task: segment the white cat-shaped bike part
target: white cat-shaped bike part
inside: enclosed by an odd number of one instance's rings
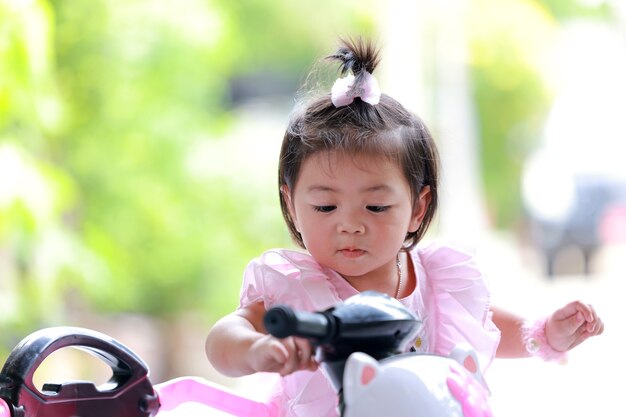
[[[345,406],[343,417],[376,417],[385,415],[397,417],[493,417],[488,400],[488,390],[482,378],[475,353],[468,345],[463,344],[456,347],[449,357],[428,354],[414,353],[403,354],[377,361],[367,354],[356,352],[348,358],[344,373],[343,394]]]

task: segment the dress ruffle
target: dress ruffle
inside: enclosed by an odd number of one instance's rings
[[[490,303],[490,293],[485,278],[477,266],[474,254],[461,248],[434,243],[413,253],[413,259],[418,258],[416,264],[417,276],[422,277],[421,288],[431,294],[422,294],[425,306],[426,316],[434,322],[427,325],[430,339],[429,348],[436,353],[447,356],[458,342],[468,342],[477,353],[482,371],[486,370],[494,358],[500,339],[500,331],[491,320]]]

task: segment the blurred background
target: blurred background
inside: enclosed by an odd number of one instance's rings
[[[428,237],[453,239],[475,248],[494,290],[494,302],[526,315],[547,313],[576,298],[592,302],[607,324],[606,334],[574,350],[566,367],[533,360],[494,362],[489,375],[496,415],[595,415],[619,409],[619,387],[605,383],[606,375],[626,373],[619,349],[626,342],[619,321],[626,316],[620,297],[626,288],[626,185],[624,112],[626,108],[626,5],[618,0],[453,0],[437,1],[317,0],[289,1],[239,0],[0,0],[0,365],[23,337],[40,328],[62,325],[86,327],[111,335],[138,353],[148,363],[153,383],[185,375],[197,375],[244,391],[245,379],[224,379],[211,369],[204,355],[204,338],[213,322],[237,306],[242,272],[248,261],[270,247],[293,247],[280,214],[276,184],[277,157],[284,127],[310,70],[336,48],[338,36],[366,36],[382,48],[382,62],[376,74],[383,90],[423,117],[440,145],[443,163],[442,208]],[[60,352],[61,359],[46,361],[41,379],[77,378],[108,379],[99,362],[81,353]]]

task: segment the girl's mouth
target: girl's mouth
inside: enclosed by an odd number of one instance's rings
[[[361,256],[365,254],[365,251],[360,249],[343,249],[339,251],[344,257],[353,259]]]

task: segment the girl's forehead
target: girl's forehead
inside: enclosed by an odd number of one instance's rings
[[[386,155],[362,154],[356,155],[324,151],[312,155],[305,159],[301,168],[293,191],[297,193],[324,192],[356,192],[360,193],[385,192],[393,192],[400,191],[404,194],[410,193],[410,186],[399,166]]]
[[[315,170],[322,170],[325,174],[334,175],[341,171],[350,170],[357,170],[367,172],[378,172],[395,168],[399,169],[398,163],[385,155],[370,153],[350,154],[337,151],[322,151],[313,154],[306,158],[302,166]]]

